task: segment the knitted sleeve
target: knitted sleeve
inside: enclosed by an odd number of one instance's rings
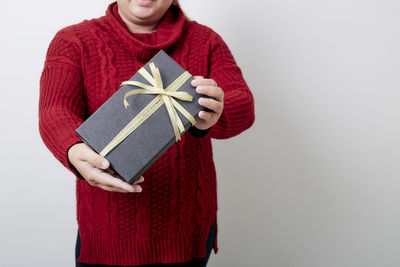
[[[254,106],[254,101],[253,96],[246,83],[239,68],[234,59],[231,52],[226,44],[220,36],[214,32],[213,36],[209,39],[211,50],[209,57],[209,73],[208,77],[215,80],[218,86],[224,90],[224,108],[221,116],[217,123],[212,127],[208,135],[213,138],[218,139],[225,139],[237,135],[247,129],[253,124],[255,119]]]
[[[77,43],[72,32],[67,30],[61,30],[55,35],[48,48],[44,65],[40,80],[39,113],[39,132],[44,143],[54,156],[68,169],[78,176],[80,175],[68,160],[67,153],[69,148],[73,145],[82,141],[74,132],[77,127],[83,122],[85,114],[85,104],[84,100],[80,51]]]

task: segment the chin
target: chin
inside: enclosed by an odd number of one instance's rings
[[[156,5],[156,0],[131,0],[129,6],[130,13],[134,16],[140,19],[148,19],[152,17],[157,14],[158,9]]]
[[[123,10],[122,12],[129,18],[133,21],[137,21],[140,23],[148,23],[148,22],[152,23],[159,20],[163,15],[172,3],[172,0],[118,0],[118,4]]]

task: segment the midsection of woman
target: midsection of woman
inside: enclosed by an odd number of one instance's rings
[[[77,176],[77,218],[81,240],[80,261],[86,263],[99,263],[113,265],[140,265],[156,263],[184,262],[194,257],[204,257],[209,229],[217,219],[217,184],[212,152],[211,138],[223,139],[235,136],[251,126],[254,120],[254,106],[253,98],[232,55],[220,36],[209,28],[192,21],[186,20],[178,5],[171,5],[172,1],[154,1],[125,0],[110,4],[104,16],[64,28],[57,33],[49,47],[41,80],[40,117],[40,127],[43,140],[59,161]],[[214,124],[199,135],[194,127],[159,158],[143,175],[145,179],[140,193],[128,194],[107,191],[89,184],[69,161],[68,150],[82,141],[73,132],[86,118],[100,107],[120,86],[121,82],[127,80],[160,50],[164,50],[185,69],[193,75],[202,76],[209,79],[197,78],[197,88],[205,92],[217,86],[223,90],[224,107]],[[153,15],[164,8],[168,4],[160,19]],[[153,5],[158,5],[154,12],[145,13]],[[217,237],[214,242],[214,251],[218,252]]]

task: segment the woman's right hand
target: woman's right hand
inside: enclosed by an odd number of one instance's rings
[[[68,149],[68,158],[71,163],[89,184],[103,189],[107,191],[127,193],[142,192],[142,187],[137,184],[144,181],[144,177],[142,176],[132,185],[123,181],[122,179],[115,177],[114,171],[107,170],[110,165],[109,161],[92,150],[89,146],[84,143],[77,143]]]

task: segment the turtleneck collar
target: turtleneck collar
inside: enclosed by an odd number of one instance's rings
[[[110,23],[112,28],[115,30],[118,35],[118,39],[124,41],[128,46],[136,51],[139,59],[144,60],[148,60],[156,54],[161,49],[165,49],[178,41],[181,36],[185,22],[185,19],[183,14],[179,7],[175,6],[170,7],[160,21],[155,32],[147,33],[132,33],[119,15],[118,10],[117,2],[113,2],[108,7],[106,14],[106,18]]]

